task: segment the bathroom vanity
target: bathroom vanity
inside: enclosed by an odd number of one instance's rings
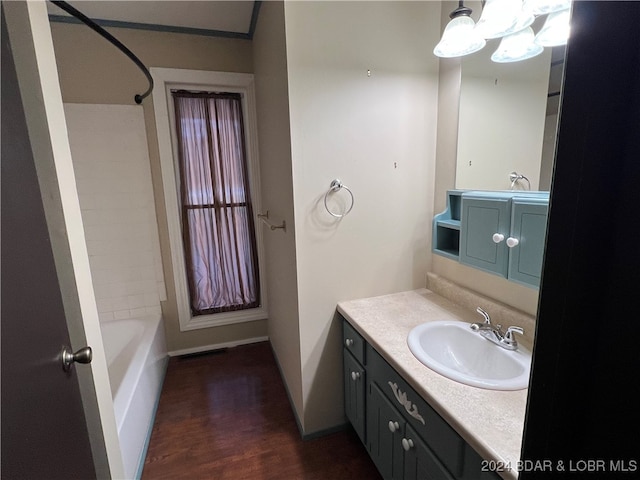
[[[516,479],[522,438],[527,391],[497,391],[468,386],[449,379],[426,367],[415,358],[407,346],[407,336],[413,327],[429,321],[444,320],[478,321],[477,315],[426,289],[340,303],[337,310],[343,317],[343,336],[345,408],[346,414],[384,479]]]
[[[450,190],[447,194],[447,209],[434,217],[433,227],[432,252],[460,262],[465,265],[499,275],[517,283],[536,288],[539,286],[544,248],[549,198],[549,192],[508,191],[504,192],[484,191]]]

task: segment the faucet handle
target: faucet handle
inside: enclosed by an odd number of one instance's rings
[[[491,325],[491,320],[489,314],[484,310],[480,307],[477,307],[476,311],[481,315],[483,316],[485,325]]]
[[[506,332],[504,335],[504,342],[514,346],[514,347],[517,346],[517,342],[514,336],[515,332],[521,335],[524,335],[524,329],[521,327],[515,326],[511,326],[509,327],[508,327]]]

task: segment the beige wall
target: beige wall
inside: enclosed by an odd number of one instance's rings
[[[52,23],[51,27],[63,99],[67,103],[116,104],[133,104],[133,96],[146,90],[146,78],[132,62],[108,42],[84,25]],[[136,54],[147,67],[164,67],[233,72],[252,72],[252,46],[251,41],[127,29],[109,28],[110,32]],[[160,238],[168,300],[162,304],[169,352],[267,335],[267,321],[262,321],[184,332],[180,332],[179,327],[168,237],[155,124],[151,99],[147,98],[143,103]]]
[[[272,231],[265,227],[264,238],[269,310],[268,333],[297,416],[301,419],[302,407],[302,380],[298,307],[298,292],[296,262],[293,189],[292,182],[291,147],[284,17],[284,6],[282,2],[270,1],[262,4],[253,42],[255,83],[257,107],[262,198],[263,208],[269,211],[274,222],[286,221],[287,231],[278,230]]]
[[[509,174],[514,171],[524,175],[530,180],[530,190],[539,190],[539,181],[548,90],[551,50],[547,49],[542,54],[523,62],[500,64],[491,61],[490,56],[498,44],[494,41],[483,50],[462,60],[462,77],[460,93],[458,154],[456,178],[456,187],[463,189],[509,190],[511,185]]]
[[[438,63],[425,46],[434,44],[439,30],[440,4],[433,2],[291,2],[285,4],[286,34],[291,128],[299,305],[299,319],[304,411],[302,420],[305,433],[311,433],[344,423],[341,371],[341,327],[334,310],[338,301],[424,287],[429,263],[434,176]],[[323,199],[331,181],[340,178],[355,193],[355,207],[343,220],[334,219],[324,210]]]
[[[446,190],[455,188],[455,179],[457,155],[459,99],[460,89],[460,59],[440,59],[440,76],[439,91],[436,183],[434,203],[437,213],[445,209]],[[431,271],[469,289],[535,316],[537,312],[538,290],[518,285],[494,275],[461,265],[457,262],[437,255],[432,256]],[[440,33],[449,21],[449,13],[458,6],[458,1],[447,1],[442,4]],[[473,6],[475,16],[477,6]]]

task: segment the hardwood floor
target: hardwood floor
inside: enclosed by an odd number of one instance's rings
[[[170,359],[142,476],[142,480],[163,479],[250,479],[273,480],[296,479],[377,479],[381,478],[356,434],[350,429],[313,440],[302,441],[270,345],[266,342],[230,349],[219,353]]]

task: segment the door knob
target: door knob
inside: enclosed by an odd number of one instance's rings
[[[357,381],[360,377],[360,373],[358,372],[352,371],[351,373],[351,377],[353,381]]]
[[[507,246],[510,248],[512,248],[518,245],[519,244],[519,240],[518,239],[513,237],[509,237],[506,242]]]
[[[388,424],[389,431],[393,433],[397,431],[400,427],[398,422],[389,421]]]
[[[78,363],[87,364],[92,361],[92,351],[91,347],[85,347],[81,349],[74,353],[69,347],[64,346],[61,355],[62,359],[63,371],[69,371],[74,363]]]

